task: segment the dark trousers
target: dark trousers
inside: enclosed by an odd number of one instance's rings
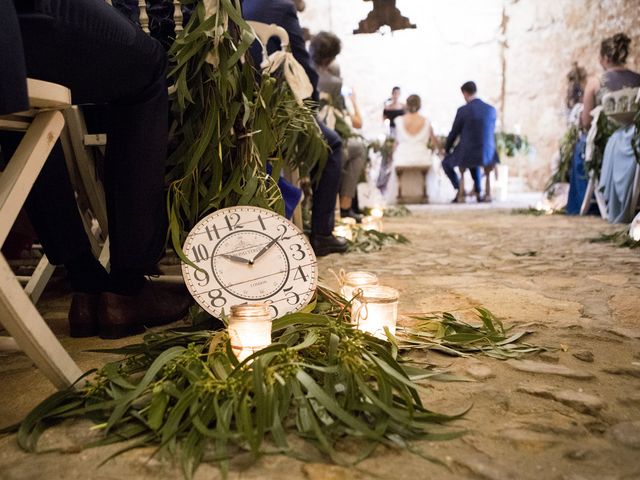
[[[442,165],[443,169],[455,189],[459,191],[460,183],[460,179],[458,175],[455,170],[455,166],[454,164],[453,157],[448,156],[443,160]],[[472,176],[476,193],[480,194],[482,190],[481,186],[482,172],[482,167],[470,167],[469,169]]]
[[[312,218],[312,234],[317,235],[331,235],[335,224],[335,206],[340,183],[342,164],[342,140],[336,132],[330,129],[322,122],[318,122],[321,130],[330,148],[327,160],[323,171],[319,180],[315,185],[313,193]],[[316,172],[312,172],[312,177],[315,173]]]
[[[107,142],[104,172],[112,269],[144,270],[153,267],[162,254],[166,240],[167,220],[164,190],[164,166],[166,158],[168,127],[168,106],[166,76],[166,54],[158,41],[152,39],[103,0],[35,0],[35,9],[18,12],[29,77],[61,84],[70,88],[74,104],[105,104],[107,111]],[[26,206],[31,220],[50,260],[55,264],[65,264],[89,245],[78,212],[59,145],[54,150],[31,191]],[[5,148],[9,158],[14,146],[10,140]]]

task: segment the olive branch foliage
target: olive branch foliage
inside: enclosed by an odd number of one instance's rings
[[[612,233],[603,233],[599,236],[594,238],[589,239],[589,243],[610,243],[618,247],[635,249],[636,248],[640,248],[640,241],[634,240],[630,234],[628,229],[624,229],[624,230]]]
[[[554,191],[555,184],[568,182],[574,150],[579,138],[580,131],[577,125],[571,125],[567,130],[560,142],[559,149],[559,162],[556,169],[545,185],[544,192],[546,192],[548,198],[552,198]]]
[[[239,0],[219,0],[214,13],[208,17],[203,2],[196,2],[195,9],[183,33],[176,38],[169,52],[173,67],[169,75],[172,84],[171,109],[176,120],[172,128],[175,148],[169,159],[167,208],[171,241],[175,250],[181,255],[181,246],[189,230],[208,213],[227,206],[254,205],[284,214],[284,202],[276,181],[284,167],[299,168],[301,175],[308,175],[315,166],[321,172],[326,158],[327,146],[318,128],[311,103],[298,104],[280,70],[274,76],[257,71],[248,52],[255,38],[253,31],[241,17]]]
[[[125,355],[123,359],[108,364],[93,374],[83,387],[57,392],[45,400],[30,413],[18,430],[18,443],[26,451],[36,451],[39,437],[47,427],[66,419],[88,417],[96,423],[101,435],[86,448],[121,442],[127,442],[115,455],[137,447],[156,446],[159,451],[180,456],[183,475],[189,479],[205,457],[217,461],[224,475],[228,473],[230,459],[239,451],[248,451],[256,458],[265,453],[285,453],[302,458],[302,454],[291,447],[291,435],[296,435],[312,443],[337,464],[352,465],[369,456],[379,444],[405,449],[428,458],[413,444],[417,440],[445,440],[460,436],[463,431],[442,425],[464,414],[449,416],[432,412],[422,404],[419,380],[440,375],[434,372],[400,363],[395,339],[381,340],[355,329],[350,323],[349,303],[333,292],[320,287],[315,302],[304,311],[285,316],[273,322],[273,343],[239,363],[232,351],[226,331],[169,331],[147,334],[139,344],[103,351]],[[358,454],[350,456],[338,450],[335,444],[349,438],[362,448]]]
[[[505,328],[502,322],[487,309],[478,307],[476,313],[480,323],[475,325],[462,321],[449,312],[426,316],[417,316],[413,317],[418,323],[409,327],[400,327],[398,333],[398,346],[402,349],[422,349],[433,350],[453,356],[467,356],[471,354],[483,354],[490,357],[502,360],[522,357],[523,355],[540,353],[548,348],[520,342],[522,338],[532,332],[525,330],[511,333],[511,328]]]
[[[358,252],[369,253],[381,250],[386,246],[397,244],[406,244],[410,242],[404,235],[397,233],[387,233],[376,230],[366,230],[358,225],[351,228],[352,234],[352,239],[348,240],[348,252]]]

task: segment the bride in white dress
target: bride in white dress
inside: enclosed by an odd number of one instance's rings
[[[395,171],[395,166],[431,166],[426,176],[427,192],[431,203],[447,202],[456,195],[441,167],[441,158],[428,148],[429,140],[437,150],[441,149],[439,142],[428,119],[418,113],[421,107],[421,98],[417,95],[411,95],[407,98],[406,105],[407,113],[403,116],[396,119],[396,148],[393,156],[392,173],[385,194],[387,203],[395,204],[398,191],[397,177]]]

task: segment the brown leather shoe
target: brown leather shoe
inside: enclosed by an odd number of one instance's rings
[[[99,336],[105,339],[116,339],[140,333],[147,327],[159,326],[179,320],[184,317],[193,301],[191,296],[182,288],[172,285],[157,283],[153,284],[147,280],[139,293],[131,296],[105,292],[101,293],[98,314]]]
[[[73,295],[68,316],[69,322],[70,336],[76,338],[89,337],[98,335],[98,318],[97,313],[100,295],[94,294],[75,292]]]

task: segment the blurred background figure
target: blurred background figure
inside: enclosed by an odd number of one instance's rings
[[[386,100],[383,107],[383,120],[388,121],[389,123],[389,133],[391,136],[395,136],[395,131],[396,125],[395,120],[399,117],[405,114],[405,104],[401,102],[400,98],[401,94],[401,90],[399,86],[392,87],[391,97]]]
[[[352,217],[359,223],[362,219],[362,215],[354,211],[353,203],[357,190],[357,185],[363,173],[366,163],[366,147],[362,137],[357,131],[362,125],[362,118],[352,89],[344,86],[336,59],[341,50],[341,43],[339,38],[331,32],[320,32],[312,38],[309,46],[311,57],[318,74],[318,87],[321,103],[320,118],[342,138],[344,147],[342,171],[339,193],[340,213],[342,217]]]

